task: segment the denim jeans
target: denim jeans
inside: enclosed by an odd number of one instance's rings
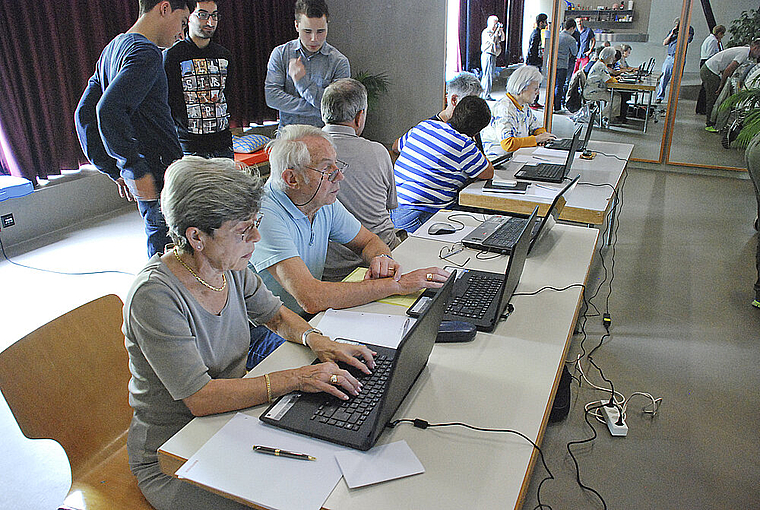
[[[391,219],[395,227],[411,233],[415,231],[432,216],[434,215],[434,213],[405,206],[399,206],[398,208],[391,210]]]
[[[483,89],[482,97],[487,98],[491,97],[492,84],[495,68],[496,55],[485,52],[481,53],[481,62],[482,70],[481,85]]]
[[[561,109],[564,104],[564,100],[566,91],[568,69],[556,68],[556,76],[554,96],[554,110],[557,111],[561,110]]]
[[[662,70],[662,75],[659,83],[657,89],[656,98],[662,101],[665,99],[665,90],[671,80],[674,62],[674,55],[668,55],[663,63]]]
[[[147,246],[148,256],[151,257],[156,253],[163,254],[165,246],[172,242],[168,235],[168,228],[160,209],[160,200],[142,201],[137,200],[137,203],[139,211],[144,221],[144,226],[147,237]]]
[[[286,340],[272,331],[264,325],[255,326],[250,323],[251,342],[246,365],[246,369],[250,370],[262,361]]]

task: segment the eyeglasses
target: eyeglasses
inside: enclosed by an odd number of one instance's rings
[[[306,166],[305,167],[322,174],[322,177],[327,176],[328,182],[334,182],[337,177],[338,172],[345,172],[349,165],[347,163],[340,160],[336,160],[335,163],[328,164],[327,168],[332,168],[333,170],[329,172],[320,170],[314,167]]]
[[[258,229],[262,221],[263,217],[263,213],[259,213],[255,219],[252,225],[251,225],[244,230],[241,235],[241,239],[244,241],[250,236],[254,229]]]
[[[218,21],[220,15],[216,12],[210,13],[206,11],[202,10],[192,13],[199,19],[205,21],[209,19],[210,18],[214,21]]]

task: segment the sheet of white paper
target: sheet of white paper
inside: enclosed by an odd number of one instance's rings
[[[529,155],[523,154],[516,154],[511,158],[510,162],[521,163],[525,163],[531,160],[531,156],[528,154]]]
[[[326,335],[332,338],[343,338],[362,343],[367,343],[396,349],[405,332],[409,330],[414,323],[415,319],[401,315],[390,315],[374,313],[328,309],[324,314],[318,325],[319,329]]]
[[[177,476],[246,500],[266,508],[281,510],[319,510],[342,476],[340,469],[335,459],[335,454],[349,449],[336,445],[267,426],[258,419],[238,412],[234,417],[202,446],[177,472]],[[312,455],[317,461],[307,461],[254,453],[252,445],[264,445]]]
[[[546,148],[544,147],[537,147],[532,154],[534,156],[551,159],[557,159],[562,161],[566,160],[567,156],[567,151]]]
[[[534,183],[529,186],[528,192],[531,196],[545,198],[553,200],[556,195],[560,192],[562,188],[554,187],[547,185]]]
[[[337,453],[335,457],[345,478],[349,488],[354,488],[422,473],[425,469],[407,443],[403,440],[389,444],[377,446],[366,452],[354,451],[345,451]]]

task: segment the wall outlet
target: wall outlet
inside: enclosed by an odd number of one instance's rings
[[[7,228],[15,225],[15,221],[12,213],[11,213],[0,216],[0,226],[3,228]]]

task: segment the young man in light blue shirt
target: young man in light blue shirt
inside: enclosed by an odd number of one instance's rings
[[[326,87],[337,79],[350,77],[350,68],[348,60],[344,55],[326,42],[329,14],[327,6],[323,0],[297,0],[295,7],[295,28],[298,34],[298,38],[276,47],[270,55],[265,82],[265,98],[268,106],[279,111],[280,117],[280,127],[292,124],[306,124],[320,127],[324,125],[321,116],[320,106],[323,93]]]

